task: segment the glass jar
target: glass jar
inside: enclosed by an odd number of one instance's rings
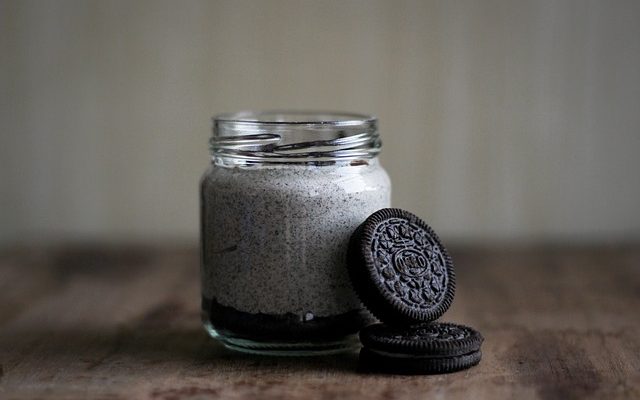
[[[358,114],[298,112],[244,112],[215,117],[211,145],[212,163],[201,180],[202,314],[206,330],[229,348],[246,352],[270,354],[314,354],[341,351],[357,344],[356,332],[372,321],[351,288],[345,263],[348,241],[354,229],[376,210],[390,206],[390,180],[377,159],[381,146],[375,118]]]

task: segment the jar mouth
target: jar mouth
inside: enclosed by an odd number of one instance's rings
[[[380,152],[381,144],[377,127],[377,119],[373,116],[354,113],[314,111],[244,111],[236,113],[222,114],[213,118],[213,135],[210,141],[211,154],[215,163],[225,165],[245,165],[286,163],[293,164],[330,164],[341,161],[365,160],[374,157]]]
[[[377,122],[376,117],[370,115],[354,113],[325,111],[272,110],[269,111],[244,111],[233,113],[220,114],[214,117],[214,122],[220,122],[224,123],[231,122],[240,123],[277,125],[281,124],[286,125],[323,125],[346,126],[363,125]]]

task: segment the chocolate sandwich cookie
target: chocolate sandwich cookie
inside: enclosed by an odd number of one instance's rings
[[[432,321],[440,317],[452,303],[455,291],[455,276],[451,259],[435,232],[423,221],[413,214],[400,209],[386,208],[373,213],[357,228],[351,238],[348,250],[348,269],[352,284],[364,305],[379,319],[386,323],[407,326]]]
[[[360,338],[364,346],[360,353],[359,366],[362,371],[398,374],[433,374],[453,372],[471,367],[479,363],[481,356],[480,348],[483,341],[482,335],[470,327],[449,323],[432,323],[406,328],[393,327],[382,324],[375,324],[365,328],[360,333]]]

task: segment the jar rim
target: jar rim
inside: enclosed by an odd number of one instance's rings
[[[323,165],[369,159],[377,156],[381,147],[376,118],[370,115],[344,112],[306,111],[245,111],[218,115],[213,118],[213,134],[210,140],[211,157],[215,163],[221,165],[302,164]]]
[[[219,114],[213,117],[214,125],[218,122],[227,123],[234,123],[262,125],[277,125],[334,126],[338,127],[343,126],[350,126],[365,125],[377,122],[377,118],[372,115],[356,113],[335,111],[288,110],[276,110],[254,111],[247,110],[238,112]]]

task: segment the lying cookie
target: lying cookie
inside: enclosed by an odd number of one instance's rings
[[[452,372],[468,368],[479,363],[481,358],[480,348],[484,339],[481,334],[472,328],[459,324],[434,322],[417,326],[397,328],[381,324],[371,325],[361,330],[360,337],[363,347],[360,353],[359,364],[360,371],[397,374],[435,374]]]

